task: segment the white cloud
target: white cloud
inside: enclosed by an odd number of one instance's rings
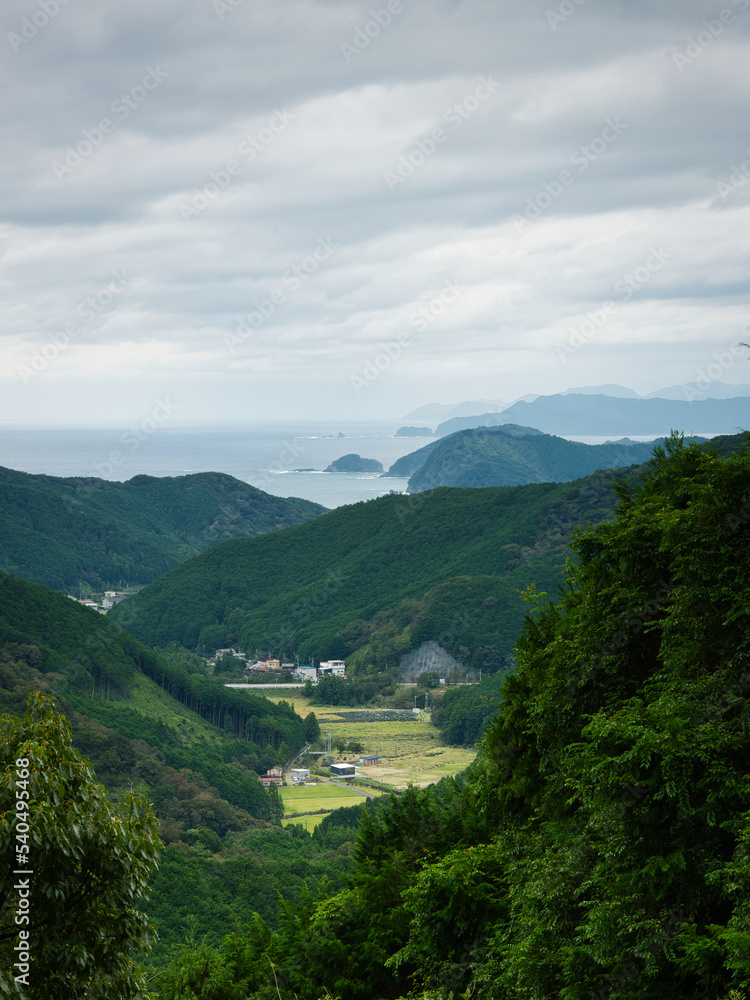
[[[93,8],[73,0],[15,52],[9,39],[33,7],[11,0],[4,9],[6,54],[0,76],[15,97],[4,111],[0,173],[0,380],[4,389],[0,418],[91,414],[92,405],[135,419],[157,389],[181,395],[181,416],[261,415],[272,399],[288,398],[288,416],[303,416],[325,388],[327,412],[369,417],[442,398],[501,397],[560,390],[576,382],[623,382],[643,391],[680,381],[735,336],[747,305],[749,180],[722,197],[716,184],[747,158],[750,139],[743,125],[748,80],[750,16],[737,2],[734,22],[680,73],[672,56],[701,31],[706,9],[699,3],[586,3],[553,32],[544,1],[415,4],[410,0],[348,59],[342,49],[372,20],[373,5],[349,0],[240,0],[235,9],[219,11],[209,0],[153,0]],[[619,310],[564,366],[553,350],[560,337],[613,296]],[[401,332],[413,338],[381,378],[356,399],[348,377]],[[674,255],[622,302],[613,289],[662,245]],[[25,384],[17,371],[72,323],[79,326],[69,345]],[[422,330],[415,318],[452,280],[466,289]],[[230,351],[226,342],[244,318],[260,309],[263,321]],[[499,82],[487,99],[466,102],[483,76]],[[114,273],[127,274],[127,286],[110,299],[105,293]],[[84,322],[87,300],[105,298]],[[385,175],[401,165],[403,177],[389,185]],[[613,119],[628,126],[608,139]],[[253,394],[242,392],[246,378],[256,377]],[[454,128],[451,108],[464,112]]]

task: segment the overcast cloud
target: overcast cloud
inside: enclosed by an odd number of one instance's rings
[[[731,345],[750,338],[748,295],[750,252],[750,0],[703,2],[428,0],[131,0],[126,4],[88,0],[5,0],[0,23],[4,92],[0,197],[2,420],[136,419],[165,396],[178,404],[180,418],[397,417],[420,404],[560,391],[570,386],[619,382],[641,392],[691,380]],[[750,363],[732,355],[727,381],[750,382]]]

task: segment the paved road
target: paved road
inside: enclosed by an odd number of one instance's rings
[[[376,798],[377,796],[355,786],[345,782],[340,782],[329,779],[325,782],[343,788],[348,788],[368,798]],[[327,779],[321,779],[325,781]]]

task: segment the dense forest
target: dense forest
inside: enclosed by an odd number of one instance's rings
[[[101,592],[126,584],[145,584],[218,541],[270,532],[309,520],[325,512],[325,508],[306,500],[274,497],[225,474],[205,473],[175,477],[137,476],[123,483],[93,478],[63,478],[27,474],[0,467],[0,570],[57,589],[78,593],[80,588]]]
[[[417,492],[442,486],[480,487],[514,485],[552,481],[563,482],[583,477],[601,468],[621,468],[647,461],[656,442],[637,442],[626,440],[597,445],[590,445],[572,441],[528,427],[507,423],[498,425],[487,417],[487,425],[456,431],[397,460],[384,476],[410,476],[408,492]]]
[[[182,648],[152,651],[104,617],[38,585],[0,574],[0,697],[4,709],[20,715],[31,691],[50,693],[70,721],[75,745],[91,760],[117,808],[141,792],[153,804],[164,846],[144,909],[160,934],[146,963],[150,989],[157,1000],[511,1000],[588,1000],[613,996],[638,1000],[745,1000],[750,987],[750,594],[750,454],[727,441],[704,447],[672,437],[637,474],[597,480],[616,496],[612,518],[576,534],[559,590],[548,596],[531,583],[523,589],[525,620],[510,663],[468,690],[445,692],[435,721],[455,743],[481,739],[480,756],[464,775],[333,814],[311,834],[300,826],[281,829],[277,794],[260,788],[256,773],[296,750],[318,722],[244,691],[237,695],[206,675],[202,660]],[[456,519],[478,509],[461,503],[468,491],[440,490],[435,508],[423,507],[433,531],[452,503]],[[497,491],[480,489],[489,513],[475,522],[487,529]],[[298,534],[335,517],[277,535]],[[349,510],[378,510],[379,500]]]
[[[349,669],[374,673],[397,666],[402,655],[433,639],[465,664],[496,671],[507,661],[525,615],[519,593],[531,584],[555,594],[567,553],[567,540],[573,527],[611,517],[615,496],[612,483],[624,473],[610,469],[570,484],[545,484],[477,490],[441,489],[413,497],[389,496],[341,508],[311,522],[276,534],[220,543],[177,568],[114,608],[110,616],[146,644],[164,646],[173,642],[198,651],[238,645],[252,655],[267,652],[303,661],[345,657]]]
[[[464,778],[409,792],[361,818],[346,888],[337,893],[319,892],[282,907],[277,932],[259,924],[228,931],[219,948],[188,941],[167,971],[159,989],[162,1000],[191,998],[337,1000],[449,1000],[460,997],[478,1000],[582,1000],[613,996],[643,1000],[741,1000],[750,986],[750,594],[750,456],[718,456],[674,438],[659,450],[642,480],[621,486],[615,519],[576,537],[577,564],[569,569],[559,603],[534,602],[517,646],[518,670],[504,683],[499,710],[488,725],[479,759]],[[225,985],[214,993],[205,988],[208,972]]]
[[[517,485],[538,482],[564,482],[580,478],[603,468],[621,468],[645,462],[650,458],[654,442],[611,443],[590,445],[535,431],[520,435],[521,428],[510,425],[510,431],[505,427],[485,427],[457,432],[436,443],[420,466],[411,474],[408,489],[411,494],[441,486],[480,487]]]
[[[110,789],[130,782],[135,774],[157,806],[157,816],[167,822],[168,835],[176,840],[186,825],[195,827],[201,800],[208,818],[197,825],[207,825],[222,833],[239,822],[237,810],[263,820],[275,816],[274,801],[260,785],[256,774],[292,756],[305,742],[304,722],[289,705],[272,703],[265,698],[227,688],[201,671],[199,658],[175,649],[156,652],[147,648],[104,617],[46,588],[0,573],[0,696],[4,710],[21,713],[27,694],[36,689],[54,695],[71,722],[79,748],[89,756]],[[179,794],[177,772],[190,773],[190,793]]]

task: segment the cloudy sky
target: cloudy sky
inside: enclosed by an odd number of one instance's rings
[[[549,0],[105,0],[5,0],[0,35],[4,92],[0,245],[2,285],[1,421],[136,419],[167,398],[185,419],[396,418],[420,404],[554,392],[573,386],[617,382],[643,393],[694,379],[709,366],[728,382],[750,382],[750,363],[730,347],[749,338],[750,192],[750,0]]]

